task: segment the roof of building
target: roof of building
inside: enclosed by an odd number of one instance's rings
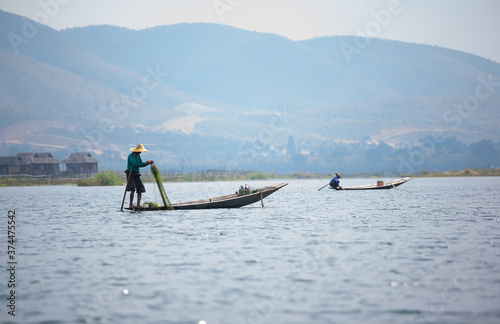
[[[74,152],[76,153],[71,153],[69,157],[62,161],[64,163],[99,163],[101,162],[91,156],[91,154],[87,152]]]
[[[16,157],[12,156],[3,156],[5,157],[0,157],[0,165],[11,165],[16,163],[14,161]]]
[[[19,165],[40,164],[60,164],[60,161],[54,158],[51,153],[19,153],[15,156],[0,157],[0,165]]]
[[[58,164],[61,162],[60,161],[54,158],[51,153],[18,153],[14,158],[14,163],[19,165],[28,164]]]

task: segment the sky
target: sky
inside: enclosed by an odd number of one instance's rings
[[[346,35],[367,36],[423,44],[435,45],[478,55],[500,63],[500,42],[497,37],[500,30],[500,1],[496,0],[20,0],[0,0],[0,9],[6,11],[30,18],[58,30],[67,28],[106,24],[136,29],[187,22],[208,22],[228,25],[247,30],[277,34],[295,40],[303,40],[321,36]]]

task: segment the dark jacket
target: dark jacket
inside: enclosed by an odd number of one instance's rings
[[[330,185],[332,188],[336,188],[340,187],[340,183],[338,178],[336,175],[335,177],[331,179],[330,184]]]
[[[132,171],[135,172],[139,172],[139,168],[141,167],[145,167],[147,164],[143,162],[140,155],[135,156],[134,153],[135,152],[133,152],[129,154],[128,158],[127,171],[131,169],[132,167]]]

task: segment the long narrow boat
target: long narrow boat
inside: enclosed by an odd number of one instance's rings
[[[200,209],[230,208],[237,208],[252,204],[260,201],[263,206],[263,199],[287,185],[289,183],[282,183],[255,189],[251,189],[248,194],[241,195],[237,193],[206,199],[172,204],[173,210]],[[140,207],[124,208],[129,210],[140,211],[167,210],[167,207],[162,205],[158,207],[148,206],[149,207],[142,206]]]
[[[386,182],[379,181],[375,184],[358,186],[350,187],[344,187],[338,188],[335,190],[363,190],[384,189],[390,189],[395,188],[407,182],[413,178],[407,177],[404,178],[392,181]]]

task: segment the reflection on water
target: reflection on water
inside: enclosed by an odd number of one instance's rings
[[[329,179],[294,181],[266,199],[264,209],[257,204],[238,209],[129,213],[119,211],[123,187],[77,187],[71,186],[0,188],[0,200],[5,216],[10,208],[17,212],[18,292],[16,322],[23,323],[207,323],[447,323],[499,323],[500,251],[499,178],[413,179],[397,189],[378,191],[316,191]],[[233,193],[243,182],[218,182],[214,183],[167,183],[165,188],[172,203]],[[162,201],[152,184],[148,184],[143,200]],[[342,185],[368,184],[374,181],[361,179],[343,179]],[[281,181],[249,181],[253,188]],[[8,298],[6,285],[0,291],[0,297]],[[1,318],[6,319],[8,309],[4,307]]]

